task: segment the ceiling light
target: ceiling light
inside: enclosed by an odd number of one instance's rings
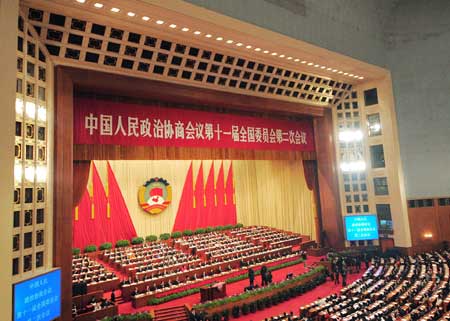
[[[110,9],[110,11],[116,13],[120,12],[120,9],[115,7],[114,7]]]
[[[94,7],[98,8],[102,8],[103,6],[104,5],[100,3],[96,3],[95,2]]]
[[[307,61],[304,61],[304,60],[300,62],[303,64],[307,63]]]
[[[268,50],[264,50],[264,51],[262,52],[266,54],[270,52]]]
[[[210,34],[206,34],[205,37],[210,38],[213,36]]]
[[[133,12],[128,12],[127,15],[131,17],[134,17],[136,14]]]
[[[77,2],[82,4],[85,3],[86,0],[76,0]]]
[[[311,66],[314,64],[311,62],[310,62],[306,65]]]
[[[326,66],[322,66],[319,68],[324,69],[326,68]]]
[[[46,111],[45,107],[41,106],[38,106],[37,115],[38,120],[44,122],[46,121]]]
[[[363,134],[361,130],[344,130],[339,133],[339,141],[343,142],[347,142],[360,141],[363,139]]]
[[[18,98],[16,98],[15,105],[16,112],[18,115],[22,115],[23,113],[24,107],[24,103],[22,99]]]
[[[251,45],[247,45],[246,48],[249,49],[253,47]]]
[[[332,72],[335,73],[339,70],[336,69],[333,69]]]
[[[292,57],[287,57],[287,60],[292,60]]]
[[[17,163],[14,167],[14,177],[16,182],[20,182],[22,179],[22,165],[18,164]]]
[[[36,169],[36,181],[39,183],[45,183],[47,178],[47,167],[45,166],[37,166]]]
[[[353,74],[349,74],[350,78],[351,77],[355,76]]]
[[[25,175],[24,175],[26,180],[30,182],[34,181],[35,171],[34,167],[29,166],[25,168]]]
[[[181,30],[184,32],[190,31],[189,30],[189,28],[185,27],[184,26]]]
[[[364,79],[364,77],[360,76],[359,79]]]
[[[26,102],[25,107],[25,113],[27,117],[34,119],[36,116],[36,107],[35,103],[31,102]]]
[[[169,27],[173,29],[177,27],[177,25],[175,24],[170,24]]]
[[[319,67],[319,64],[315,64],[314,66],[315,68]]]
[[[223,37],[217,37],[216,40],[218,41],[222,41],[223,39]]]
[[[347,71],[346,73],[345,71],[344,75],[348,75]]]
[[[144,17],[143,15],[142,20],[147,21],[151,20],[150,19],[149,17],[145,16]]]
[[[226,43],[231,44],[233,43],[233,40],[227,40]]]
[[[195,36],[196,35],[200,35],[202,33],[199,31],[194,31]]]
[[[344,72],[342,71],[338,71],[338,74],[342,74]]]
[[[328,71],[332,70],[332,68],[328,67],[327,70]]]
[[[236,43],[236,46],[240,47],[240,46],[244,45],[243,44],[239,42],[240,43]]]
[[[163,20],[157,20],[156,23],[157,24],[161,25],[165,23],[164,22]]]
[[[283,58],[286,56],[283,54],[282,54],[278,57]]]
[[[254,50],[258,52],[261,51],[261,48],[255,48]]]
[[[277,54],[278,53],[274,52],[270,54],[273,56],[276,56]]]
[[[366,163],[363,161],[353,161],[349,162],[344,162],[340,164],[340,167],[343,172],[357,172],[364,171],[366,168]]]
[[[301,60],[297,58],[293,60],[295,61],[296,62],[297,62]]]

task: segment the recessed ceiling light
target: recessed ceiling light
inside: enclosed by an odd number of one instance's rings
[[[114,7],[109,10],[115,13],[121,12],[120,11],[120,9],[115,7]]]
[[[261,48],[255,48],[254,50],[258,52],[261,51]]]
[[[344,75],[348,75],[347,71],[346,73],[345,71]]]
[[[243,44],[239,42],[240,43],[236,43],[236,46],[240,47],[240,46],[244,45]]]
[[[283,54],[278,57],[283,58],[286,56]]]
[[[359,79],[364,79],[364,77],[360,76]]]
[[[311,66],[312,65],[314,64],[311,62],[310,61],[307,65]]]
[[[332,68],[328,67],[327,70],[328,71],[332,70]]]
[[[339,70],[336,69],[333,69],[332,72],[335,73]]]
[[[292,57],[287,57],[287,60],[292,60]]]
[[[314,66],[315,68],[319,67],[319,64],[315,64]]]
[[[350,77],[353,77],[355,75],[353,74],[349,74]]]
[[[210,38],[213,36],[210,34],[206,34],[205,37]]]
[[[278,53],[275,52],[271,53],[271,55],[276,56],[277,54]]]
[[[253,47],[251,45],[247,45],[246,48],[249,49]]]
[[[216,40],[218,41],[222,41],[223,39],[223,37],[217,37]]]
[[[143,15],[142,20],[147,21],[151,20],[150,19],[149,17],[145,16],[144,17]]]
[[[338,71],[338,74],[342,74],[344,72],[342,71]]]
[[[295,61],[296,62],[297,62],[301,60],[297,58],[293,60]]]
[[[86,0],[75,0],[79,3],[85,3]]]
[[[262,52],[266,54],[270,52],[268,50],[264,50],[264,51]]]
[[[133,12],[128,12],[127,15],[131,17],[134,17],[136,14]]]
[[[233,40],[227,40],[226,43],[231,44],[233,43]]]
[[[102,8],[103,6],[103,4],[101,3],[96,3],[95,2],[94,7],[98,8]]]
[[[184,32],[190,31],[189,30],[189,28],[185,27],[184,26],[181,30]]]
[[[324,69],[326,68],[326,66],[322,66],[319,68]]]
[[[300,62],[303,64],[307,63],[307,61],[304,61],[304,60]]]
[[[178,26],[175,24],[170,24],[169,27],[173,29],[174,29]]]
[[[161,25],[165,23],[164,22],[163,20],[157,20],[156,23],[157,24]]]
[[[195,36],[196,35],[200,35],[202,33],[199,31],[194,31]]]

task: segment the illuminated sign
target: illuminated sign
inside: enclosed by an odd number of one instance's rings
[[[379,238],[377,218],[376,214],[370,214],[368,215],[349,215],[344,217],[345,223],[346,237],[348,241],[371,240],[375,240]]]

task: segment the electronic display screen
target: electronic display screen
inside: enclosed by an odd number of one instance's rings
[[[61,269],[56,270],[13,285],[13,321],[50,321],[59,317],[61,312]]]
[[[379,238],[378,222],[376,214],[370,214],[366,215],[349,215],[344,217],[345,221],[345,225],[346,237],[348,241],[373,240],[375,240]]]

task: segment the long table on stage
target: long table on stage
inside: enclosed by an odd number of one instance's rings
[[[211,301],[216,299],[223,298],[226,296],[226,283],[224,282],[220,282],[211,285],[202,287],[200,288],[201,302]]]
[[[94,311],[92,311],[78,315],[72,319],[75,321],[94,321],[102,319],[109,316],[114,316],[118,314],[118,308],[117,304],[112,306],[106,307],[100,310]]]

